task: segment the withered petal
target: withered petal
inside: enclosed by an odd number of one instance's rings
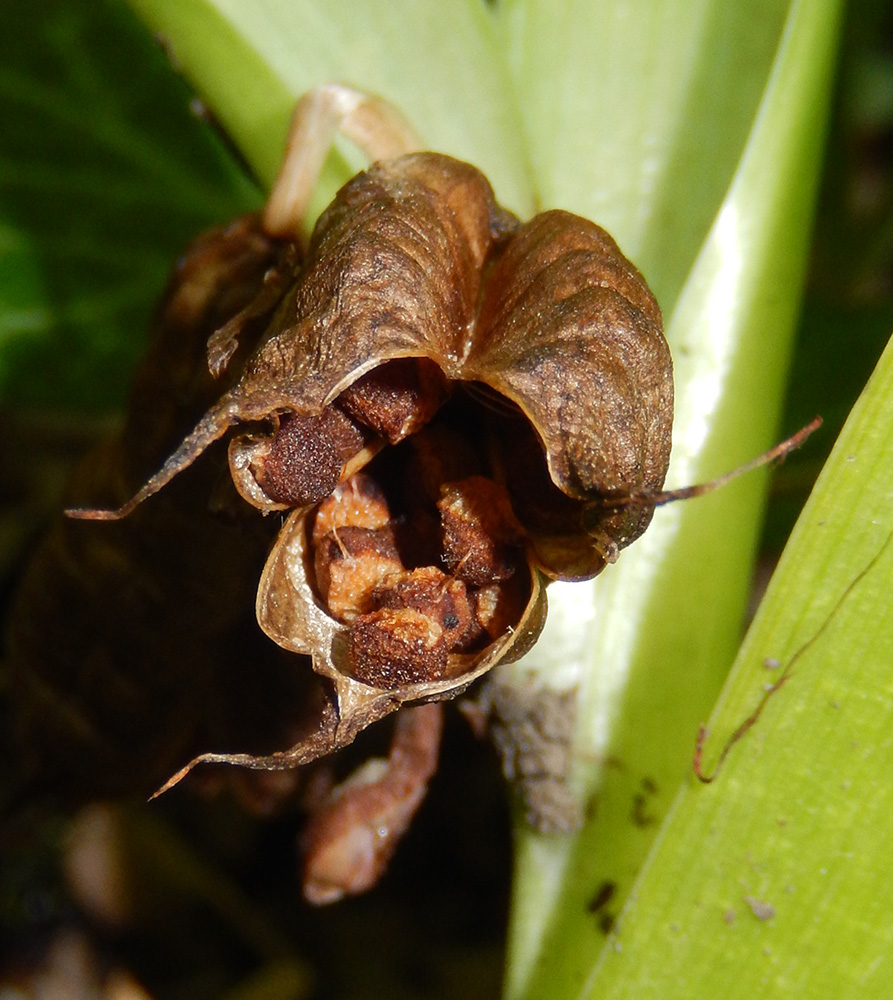
[[[426,357],[437,363],[449,378],[458,378],[469,344],[484,264],[494,246],[518,225],[514,217],[499,207],[487,179],[473,166],[439,154],[419,153],[376,164],[347,183],[320,218],[311,239],[307,263],[296,286],[278,312],[267,338],[249,364],[239,391],[243,418],[257,419],[275,409],[317,413],[349,385],[382,362],[404,357]]]
[[[551,479],[565,494],[586,501],[607,495],[660,490],[669,462],[673,406],[672,361],[663,335],[659,309],[645,282],[604,231],[591,222],[565,212],[553,211],[538,215],[517,232],[494,267],[487,281],[472,350],[464,366],[464,376],[484,382],[516,403],[529,418],[544,447]],[[610,510],[594,529],[594,548],[584,533],[552,547],[555,561],[540,560],[550,576],[573,577],[592,575],[604,566],[603,551],[612,541],[621,547],[638,538],[651,519],[652,509],[645,504],[613,520]],[[592,548],[589,557],[569,553],[569,563],[559,549]]]

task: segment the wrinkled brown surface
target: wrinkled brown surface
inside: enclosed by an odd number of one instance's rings
[[[449,378],[460,377],[461,360],[469,348],[484,262],[499,237],[514,226],[514,220],[498,207],[488,182],[474,167],[437,154],[421,153],[378,164],[348,183],[321,217],[311,239],[307,264],[292,292],[283,303],[263,344],[246,369],[246,375],[233,395],[233,408],[243,418],[261,418],[282,407],[308,413],[317,412],[341,391],[379,363],[401,357],[427,357],[436,362]]]
[[[672,366],[656,302],[636,269],[624,258],[609,235],[593,223],[565,212],[554,211],[535,216],[511,241],[490,276],[466,373],[502,392],[523,409],[544,444],[552,480],[565,494],[582,499],[661,488],[669,461],[673,406]],[[573,541],[579,552],[572,556],[543,548],[539,553],[547,572],[575,577],[594,574],[604,565],[598,547],[592,548],[586,565],[587,540],[580,532]],[[621,549],[638,537],[651,520],[652,508],[645,506],[604,519],[598,528]]]
[[[309,266],[277,315],[275,328],[249,366],[248,375],[233,395],[233,412],[258,417],[279,406],[314,413],[375,364],[402,356],[428,357],[452,380],[484,383],[511,400],[528,417],[545,452],[550,479],[561,492],[583,502],[661,487],[669,460],[673,402],[672,368],[657,304],[638,272],[599,226],[564,211],[545,212],[520,227],[497,208],[487,181],[472,167],[435,154],[416,154],[375,168],[349,182],[320,220],[311,243]],[[616,550],[636,539],[650,522],[652,509],[648,504],[588,517],[586,531],[578,525],[533,542],[538,562],[550,576],[576,578],[595,575]],[[494,262],[482,287],[483,262]]]
[[[511,623],[492,637],[492,641],[473,655],[450,653],[444,676],[401,676],[396,683],[367,684],[353,676],[348,648],[350,627],[337,620],[318,600],[314,588],[306,512],[294,511],[280,533],[264,569],[257,595],[257,617],[263,631],[281,647],[298,652],[312,651],[314,670],[332,681],[337,695],[337,712],[322,719],[318,733],[280,753],[261,758],[250,758],[246,755],[204,754],[173,779],[178,780],[189,768],[203,761],[227,762],[256,767],[285,768],[311,760],[331,750],[350,743],[361,730],[394,711],[407,702],[455,697],[499,662],[516,660],[531,648],[542,629],[547,611],[542,576],[527,567],[520,575],[523,596]]]
[[[258,421],[282,412],[318,416],[340,393],[380,364],[402,358],[429,358],[455,383],[478,383],[498,392],[530,420],[556,490],[580,501],[586,523],[566,519],[553,536],[531,528],[531,552],[548,576],[573,579],[595,575],[646,528],[653,510],[647,503],[618,511],[600,510],[605,496],[660,489],[669,459],[673,399],[671,359],[662,334],[660,312],[643,279],[601,228],[564,211],[544,212],[522,226],[496,204],[489,183],[476,168],[440,154],[421,153],[378,164],[345,185],[314,229],[306,262],[237,385],[214,406],[139,495],[139,500],[159,489],[237,421]],[[232,459],[238,476],[238,448]]]

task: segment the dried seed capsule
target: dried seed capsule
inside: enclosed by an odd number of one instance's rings
[[[594,576],[648,525],[650,505],[635,504],[638,493],[659,490],[668,460],[672,406],[671,368],[657,306],[642,279],[603,230],[565,212],[547,212],[522,226],[496,203],[486,178],[469,165],[429,152],[390,159],[399,143],[343,188],[317,225],[306,256],[260,247],[276,261],[270,281],[255,272],[258,251],[247,254],[256,293],[244,298],[236,285],[240,311],[207,339],[209,371],[221,380],[204,402],[211,407],[139,493],[114,511],[78,510],[75,516],[118,519],[155,493],[239,422],[254,430],[231,443],[228,459],[236,489],[263,512],[293,506],[264,569],[256,607],[261,627],[280,647],[309,655],[325,683],[315,687],[316,723],[291,749],[270,755],[210,754],[198,758],[275,768],[302,763],[349,743],[358,732],[406,702],[452,697],[498,662],[523,655],[538,635],[545,607],[542,573],[562,579]],[[476,457],[442,455],[429,441],[417,503],[405,487],[407,464],[399,452],[378,464],[399,518],[392,519],[384,496],[338,497],[315,518],[311,508],[382,449],[425,427],[455,386],[462,386],[444,418]],[[306,168],[285,169],[265,218],[274,233],[295,233],[302,220]],[[404,821],[369,791],[357,799],[367,845],[375,852],[381,825]],[[427,521],[439,507],[444,564],[459,575],[454,581],[427,564]],[[324,879],[323,893],[354,885],[356,874],[339,853]],[[338,850],[361,828],[336,808]],[[528,426],[525,461],[512,462],[520,437],[489,426]],[[363,107],[356,96],[322,88],[318,100]],[[241,576],[217,573],[207,590]],[[205,294],[195,285],[196,305],[205,310]],[[483,478],[494,470],[505,489]],[[528,469],[535,468],[536,490],[529,489]],[[510,458],[500,463],[500,435]],[[182,654],[190,673],[198,657]],[[476,628],[488,631],[472,649]],[[188,637],[196,630],[164,630]]]
[[[339,395],[337,405],[356,421],[384,436],[393,444],[414,433],[430,420],[448,396],[447,382],[439,367],[427,358],[401,358],[379,366],[361,377]]]
[[[275,502],[290,506],[299,507],[314,503],[328,496],[339,482],[346,462],[363,447],[363,434],[350,418],[334,408],[326,408],[318,415],[289,415],[282,418],[278,429],[273,438],[259,474],[255,477],[266,495]]]
[[[347,183],[317,223],[303,266],[236,386],[226,392],[144,487],[116,511],[77,511],[76,517],[120,518],[165,485],[234,424],[268,419],[277,412],[318,413],[373,369],[404,358],[428,358],[450,381],[483,385],[511,402],[532,424],[554,487],[581,505],[581,519],[563,524],[558,534],[532,532],[526,550],[548,576],[563,579],[592,578],[647,527],[653,511],[650,504],[606,508],[604,499],[660,490],[668,464],[673,406],[672,366],[657,304],[643,279],[606,232],[593,223],[563,211],[548,211],[522,225],[496,203],[489,183],[476,168],[436,153],[417,153],[379,162]],[[237,486],[247,454],[237,447],[229,453]],[[241,494],[265,511],[277,506],[240,485]]]
[[[371,602],[374,609],[385,608],[393,609],[408,608],[421,612],[434,621],[442,628],[447,649],[451,650],[472,640],[480,631],[474,616],[471,598],[462,580],[449,576],[433,566],[425,566],[414,570],[402,578],[391,581],[375,590]]]
[[[379,689],[391,689],[443,679],[447,672],[448,654],[443,630],[440,625],[425,614],[410,608],[396,609],[384,608],[361,616],[353,623],[348,634],[347,657],[351,675],[363,683]]]
[[[651,513],[649,505],[606,506],[605,500],[660,489],[668,460],[672,411],[672,368],[658,309],[642,278],[600,227],[564,212],[547,212],[522,225],[499,206],[485,177],[474,167],[437,154],[421,153],[383,160],[345,185],[319,220],[296,278],[235,383],[218,400],[140,491],[115,511],[80,510],[76,517],[121,518],[169,482],[234,425],[276,421],[281,414],[355,413],[377,431],[356,452],[349,448],[322,462],[312,447],[333,444],[328,431],[286,430],[275,444],[272,435],[240,438],[230,446],[230,468],[240,494],[264,512],[322,499],[339,480],[359,470],[389,439],[396,439],[436,409],[441,393],[401,389],[393,399],[381,393],[388,365],[409,358],[438,366],[451,386],[470,385],[486,395],[492,408],[472,393],[455,393],[448,420],[481,452],[481,465],[439,482],[421,505],[395,493],[393,510],[424,540],[424,508],[439,502],[446,566],[473,587],[504,580],[503,589],[477,599],[478,619],[494,632],[503,627],[499,608],[518,585],[528,598],[515,606],[517,617],[472,656],[449,653],[441,624],[413,608],[372,610],[348,627],[335,616],[363,612],[367,583],[338,544],[337,531],[318,554],[320,584],[332,601],[328,609],[315,599],[307,508],[289,516],[266,564],[256,605],[262,630],[285,649],[312,655],[314,669],[333,684],[335,703],[315,736],[292,748],[290,760],[303,760],[340,744],[405,701],[452,696],[498,661],[523,654],[541,627],[545,603],[539,571],[558,579],[593,577],[645,528]],[[512,423],[506,408],[532,427],[527,437],[548,474],[544,499],[523,514],[524,478],[499,467],[496,423]],[[403,568],[427,564],[421,546],[401,560]],[[333,567],[345,562],[344,587],[332,587]],[[495,468],[509,495],[481,476]],[[388,475],[407,466],[382,454]],[[456,490],[440,497],[444,480]],[[306,461],[291,457],[305,447]]]
[[[363,473],[357,473],[340,484],[326,500],[318,507],[313,520],[312,541],[315,546],[329,532],[348,527],[375,529],[385,528],[390,522],[391,514],[383,491],[371,477]]]
[[[520,554],[519,544],[523,537],[523,530],[514,515],[505,488],[482,476],[473,476],[464,480],[443,485],[438,505],[441,515],[445,567],[473,586],[481,586],[510,577],[519,565]]]
[[[393,532],[388,528],[373,530],[356,527],[345,527],[325,535],[316,548],[314,562],[317,585],[322,596],[332,614],[341,619],[349,619],[369,609],[372,592],[391,575],[402,574],[405,570],[397,552]]]

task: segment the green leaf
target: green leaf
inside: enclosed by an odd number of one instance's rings
[[[688,764],[697,722],[706,714],[736,649],[759,517],[763,477],[756,474],[712,496],[658,511],[646,535],[596,582],[588,599],[577,585],[550,589],[551,614],[545,637],[524,662],[509,668],[523,683],[577,690],[578,714],[575,747],[581,761],[575,783],[590,816],[577,838],[543,837],[521,827],[517,834],[516,891],[510,950],[510,997],[573,996],[592,971],[605,944],[604,922],[626,898]],[[674,351],[677,398],[671,485],[684,485],[723,471],[759,452],[769,442],[777,418],[802,273],[837,24],[836,4],[791,4],[779,54],[760,68],[765,90],[727,194],[681,294],[669,324],[668,338]],[[610,908],[593,916],[588,907],[606,884],[616,887]]]
[[[500,11],[518,99],[521,104],[542,207],[562,207],[600,222],[644,272],[664,311],[669,314],[693,260],[716,215],[745,144],[788,11],[788,4],[767,0],[732,3],[678,0],[657,4],[579,0],[546,3],[535,0],[509,0]]]
[[[621,917],[615,947],[607,947],[583,997],[643,997],[659,982],[661,998],[702,996],[749,997],[759,994],[804,998],[889,996],[891,984],[893,874],[889,862],[889,831],[893,822],[893,794],[886,778],[893,766],[893,607],[889,598],[893,585],[893,347],[891,343],[849,419],[792,536],[711,722],[704,768],[713,768],[729,735],[763,709],[732,747],[709,787],[686,781]]]
[[[124,8],[107,0],[90,5],[54,0],[36,6],[10,0],[0,6],[0,99],[4,121],[0,133],[0,401],[50,409],[98,410],[122,404],[129,372],[145,341],[152,308],[171,265],[184,243],[203,228],[241,212],[258,198],[219,147],[189,114],[187,90],[172,76],[162,54]]]
[[[412,0],[255,0],[249,3],[232,0],[128,0],[136,10],[167,39],[176,58],[267,185],[278,170],[288,124],[296,99],[315,85],[338,80],[384,96],[402,110],[429,147],[472,161],[486,172],[504,204],[526,215],[532,207],[531,180],[520,120],[489,13],[479,0],[455,0],[447,4]],[[335,188],[363,164],[346,146],[338,148],[351,160],[332,159],[321,186],[320,206],[330,200]]]

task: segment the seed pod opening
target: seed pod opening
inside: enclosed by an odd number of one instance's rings
[[[503,487],[480,476],[462,479],[452,488],[455,502],[500,496],[510,528],[497,516],[478,520],[464,508],[463,526],[475,544],[475,578],[465,579],[452,563],[461,563],[455,536],[446,537],[437,512],[443,489],[426,491],[421,481],[409,473],[429,441],[463,441],[450,468],[463,473],[457,454],[471,453],[472,429],[480,426],[484,411],[473,399],[460,393],[440,409],[430,424],[412,439],[383,450],[358,474],[347,479],[319,508],[293,512],[267,563],[258,596],[258,619],[269,636],[288,649],[313,653],[316,669],[335,682],[342,714],[350,704],[358,713],[409,700],[453,696],[500,659],[513,657],[529,647],[541,628],[545,606],[541,576],[523,557],[519,525],[513,520]],[[480,621],[478,592],[485,588],[512,591],[511,614],[500,619],[484,611]],[[498,551],[507,536],[515,543],[513,560],[480,560],[478,550]],[[476,453],[474,467],[484,460]]]

